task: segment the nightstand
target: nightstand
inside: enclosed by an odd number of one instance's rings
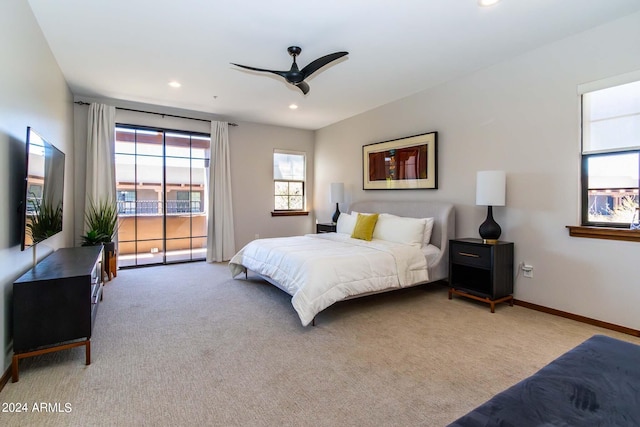
[[[471,238],[449,240],[449,291],[448,296],[451,300],[453,294],[485,302],[490,304],[491,313],[495,313],[495,304],[508,301],[512,307],[513,305],[514,244],[510,242],[499,241],[494,244],[484,243],[482,239]]]
[[[336,232],[336,223],[317,223],[316,226],[316,233],[325,233]]]

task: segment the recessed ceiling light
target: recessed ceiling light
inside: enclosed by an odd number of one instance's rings
[[[174,88],[178,88],[182,86],[181,85],[178,81],[172,81],[168,83],[169,85],[170,86]]]
[[[482,7],[487,7],[492,6],[498,3],[501,0],[478,0],[478,5]]]
[[[294,110],[298,108],[298,105],[294,104],[290,104],[289,107],[290,109]]]

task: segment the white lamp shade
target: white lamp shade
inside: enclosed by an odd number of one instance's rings
[[[344,203],[344,184],[342,183],[331,183],[331,203]]]
[[[505,206],[506,186],[506,173],[503,171],[478,171],[477,174],[476,201],[476,205],[493,206]]]

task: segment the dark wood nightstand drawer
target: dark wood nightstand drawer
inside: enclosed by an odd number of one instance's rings
[[[491,268],[491,247],[473,245],[461,243],[452,242],[451,247],[451,261],[457,264],[466,265],[483,268]]]
[[[316,233],[325,233],[336,232],[336,224],[334,223],[319,223],[317,224],[316,225]]]

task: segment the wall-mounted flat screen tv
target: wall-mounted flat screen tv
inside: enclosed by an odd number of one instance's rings
[[[28,126],[26,138],[26,160],[23,199],[20,206],[22,211],[22,250],[32,246],[62,231],[63,216],[64,172],[65,154]]]

